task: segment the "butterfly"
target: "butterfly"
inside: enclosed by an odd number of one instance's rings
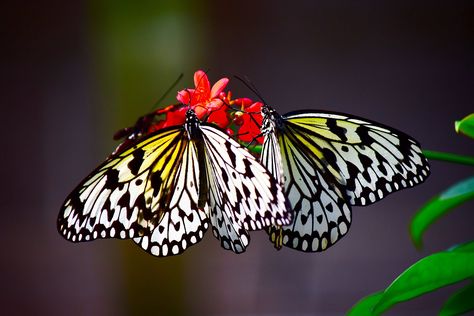
[[[256,230],[275,225],[288,225],[291,221],[291,213],[287,211],[287,204],[281,187],[261,164],[242,146],[217,127],[200,121],[192,109],[187,109],[185,125],[168,127],[148,134],[139,132],[141,128],[124,131],[131,143],[115,152],[85,179],[79,185],[66,199],[59,214],[57,224],[59,232],[67,239],[74,242],[88,241],[99,238],[133,239],[135,243],[149,253],[156,256],[176,255],[200,241],[210,224],[214,235],[224,248],[239,253],[244,251],[249,242],[248,230]]]
[[[280,249],[282,245],[302,251],[309,252],[323,251],[337,242],[347,233],[351,224],[351,206],[369,205],[398,190],[416,185],[424,181],[430,173],[427,160],[422,153],[418,142],[404,133],[381,124],[351,115],[322,111],[297,111],[281,115],[265,103],[262,107],[262,121],[261,132],[264,136],[260,161],[282,185],[291,208],[294,212],[294,221],[289,225],[271,227],[268,232],[276,248]]]

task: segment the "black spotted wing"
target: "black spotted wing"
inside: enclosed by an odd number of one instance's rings
[[[399,131],[381,124],[353,116],[342,114],[317,111],[292,112],[284,116],[286,133],[294,134],[305,145],[307,149],[318,156],[319,164],[329,171],[344,188],[351,205],[367,205],[373,203],[394,192],[407,187],[411,187],[424,181],[430,173],[427,160],[422,153],[419,143],[408,135]]]
[[[294,220],[290,225],[278,226],[272,226],[269,231],[270,239],[278,249],[283,245],[302,251],[308,252],[323,251],[334,244],[347,233],[351,223],[351,209],[338,183],[329,180],[317,164],[317,159],[312,153],[307,151],[294,135],[285,133],[279,136],[279,143],[274,133],[265,138],[262,150],[262,164],[267,165],[277,179],[281,179],[284,184],[284,190],[291,208],[294,212]]]
[[[223,132],[209,125],[203,125],[202,129],[206,155],[206,164],[209,187],[210,217],[214,235],[220,240],[223,247],[238,253],[244,251],[250,240],[247,230],[256,230],[273,225],[284,225],[291,222],[291,213],[287,211],[287,205],[281,187],[261,164],[243,147]]]
[[[86,178],[67,198],[58,217],[58,230],[67,239],[74,242],[87,241],[99,238],[117,238],[124,239],[135,238],[141,247],[153,255],[162,256],[180,253],[201,239],[209,223],[206,205],[200,205],[197,195],[198,187],[196,181],[199,177],[199,169],[194,164],[195,148],[188,139],[183,127],[174,127],[151,134],[141,139],[139,143],[120,153],[113,155]]]
[[[280,117],[272,108],[266,107],[263,114],[265,124],[261,127],[265,137],[262,149],[261,162],[284,186],[284,190],[295,218],[293,224],[281,227],[276,226],[269,229],[270,239],[278,249],[282,245],[304,251],[319,251],[327,249],[347,233],[351,222],[351,205],[365,205],[376,202],[392,192],[423,182],[429,174],[429,166],[417,142],[406,134],[380,124],[348,115],[318,111],[308,111],[292,112]]]

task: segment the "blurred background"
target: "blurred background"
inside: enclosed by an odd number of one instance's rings
[[[324,253],[305,254],[287,248],[276,252],[263,232],[254,232],[247,253],[235,255],[222,249],[209,230],[204,240],[178,257],[154,258],[129,241],[103,240],[80,244],[67,243],[56,231],[56,217],[66,195],[116,147],[111,137],[119,128],[132,125],[138,117],[151,110],[154,103],[182,72],[186,76],[174,90],[192,86],[192,75],[196,69],[208,70],[212,83],[224,76],[247,75],[267,100],[282,113],[298,109],[323,109],[349,113],[375,120],[402,130],[416,138],[427,149],[473,154],[472,140],[455,135],[453,121],[473,112],[474,54],[474,1],[400,1],[292,1],[288,3],[269,1],[142,1],[12,1],[2,6],[2,75],[1,94],[3,141],[2,167],[0,236],[4,245],[0,262],[1,314],[21,315],[342,315],[363,296],[386,287],[398,274],[421,257],[472,238],[472,204],[462,206],[433,226],[425,237],[425,249],[419,253],[411,243],[407,229],[411,216],[424,202],[447,186],[472,173],[472,168],[432,161],[432,175],[424,185],[392,195],[370,207],[353,209],[353,224],[347,236]],[[433,316],[453,288],[448,288],[398,306],[387,315],[413,314]],[[231,80],[230,87],[235,96],[255,97],[236,80]],[[174,103],[175,91],[163,103]]]

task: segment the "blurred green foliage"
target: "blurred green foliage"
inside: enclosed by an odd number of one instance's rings
[[[460,205],[469,200],[474,199],[474,177],[470,177],[450,187],[438,195],[434,197],[423,206],[414,216],[410,224],[410,234],[415,245],[418,249],[422,247],[422,235],[427,229],[431,225],[439,218],[445,215],[455,207]]]
[[[463,134],[469,137],[474,138],[474,113],[469,115],[461,120],[455,122],[455,129],[457,133]]]
[[[474,240],[462,245],[424,257],[400,274],[385,290],[371,294],[362,299],[349,311],[348,315],[379,315],[386,311],[396,304],[409,300],[451,284],[474,279]],[[470,177],[454,185],[432,199],[416,212],[410,225],[410,233],[415,246],[420,248],[422,244],[422,235],[435,221],[449,212],[455,207],[474,198],[474,177]],[[470,283],[454,294],[445,302],[440,311],[440,315],[459,315],[474,310],[474,283]],[[446,153],[428,151],[427,158],[462,164],[474,160],[474,158]],[[455,123],[456,132],[474,138],[474,115],[472,114]]]

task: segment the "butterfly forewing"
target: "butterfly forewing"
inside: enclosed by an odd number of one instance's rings
[[[146,184],[150,174],[150,167],[157,156],[168,150],[168,145],[182,133],[180,127],[163,131],[149,138],[132,148],[112,156],[87,177],[67,198],[58,217],[58,230],[67,239],[75,242],[92,240],[98,238],[119,238],[123,239],[135,237],[145,234],[150,228],[148,219],[152,218],[152,210],[146,206],[145,198]]]
[[[164,166],[171,168],[175,171],[166,173],[166,177],[163,178],[163,182],[169,183],[168,189],[161,194],[157,195],[157,200],[166,199],[166,203],[151,203],[152,206],[159,209],[161,215],[158,222],[154,227],[149,234],[134,239],[135,242],[148,252],[156,256],[164,256],[180,254],[190,246],[199,242],[202,238],[209,225],[209,217],[208,205],[199,206],[199,187],[200,169],[196,165],[198,158],[196,144],[183,138],[182,142],[183,150],[179,150],[180,155],[176,157],[171,153],[170,157],[178,159],[169,161]],[[161,169],[152,169],[156,172]]]
[[[332,173],[335,179],[343,185],[351,205],[365,205],[373,203],[381,199],[387,195],[400,189],[413,186],[424,181],[429,174],[429,165],[422,153],[419,144],[413,139],[404,133],[377,123],[355,117],[351,117],[341,114],[317,112],[305,112],[285,115],[285,120],[288,132],[298,135],[303,135],[309,140],[307,147],[309,151],[319,153],[327,165],[326,169]]]

